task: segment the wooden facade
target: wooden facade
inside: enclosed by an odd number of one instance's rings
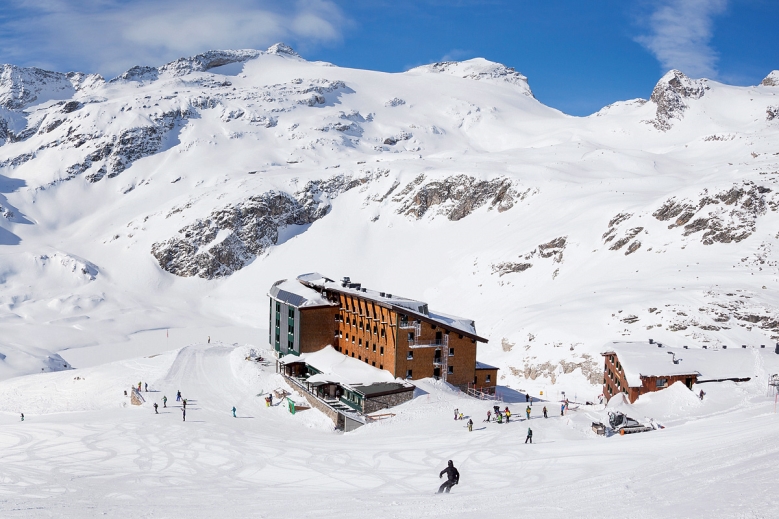
[[[603,394],[607,400],[619,393],[624,393],[630,403],[635,402],[641,394],[658,391],[680,381],[690,388],[697,382],[698,373],[651,376],[640,375],[641,385],[631,387],[627,380],[624,369],[617,354],[613,352],[603,353],[604,361],[604,371]]]

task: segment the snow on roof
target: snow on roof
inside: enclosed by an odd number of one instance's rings
[[[322,373],[308,377],[307,381],[311,383],[320,382],[329,382],[342,384],[350,386],[368,386],[375,383],[393,383],[397,381],[389,371],[376,368],[361,361],[337,352],[332,346],[328,346],[323,349],[312,353],[304,353],[299,356],[288,355],[279,360],[281,365],[302,362]]]
[[[347,284],[336,282],[318,273],[308,273],[297,277],[298,281],[306,284],[333,290],[372,300],[390,306],[403,308],[420,316],[424,316],[446,328],[476,336],[475,324],[473,320],[441,313],[428,311],[428,303],[395,295],[390,293],[380,292],[362,287],[360,283],[351,283]]]
[[[328,300],[316,291],[296,281],[280,280],[275,283],[269,291],[269,295],[274,298],[287,304],[300,308],[322,306],[334,306],[335,304]]]
[[[616,354],[623,369],[628,383],[632,387],[642,386],[641,377],[658,376],[672,376],[692,374],[698,375],[698,381],[753,377],[756,369],[755,350],[735,349],[726,350],[690,349],[662,346],[641,342],[613,342],[604,345],[602,352]]]
[[[482,369],[487,370],[496,370],[500,368],[498,368],[482,362],[477,361],[476,364],[475,369],[478,370]]]

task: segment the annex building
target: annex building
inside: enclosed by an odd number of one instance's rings
[[[766,351],[752,348],[727,349],[727,347],[714,349],[694,349],[671,347],[651,341],[647,342],[613,342],[605,345],[601,353],[604,358],[604,374],[603,395],[607,400],[622,392],[632,404],[643,394],[664,389],[677,382],[681,382],[691,389],[694,384],[728,381],[742,382],[747,381],[754,375],[757,356]]]
[[[388,371],[393,377],[412,380],[430,377],[439,378],[463,389],[470,387],[485,392],[493,392],[497,382],[497,368],[477,361],[477,344],[488,340],[477,335],[474,321],[430,310],[427,303],[365,288],[346,277],[338,283],[317,273],[300,275],[296,280],[280,280],[269,289],[270,342],[279,357],[312,353],[331,345],[335,351],[382,370]]]

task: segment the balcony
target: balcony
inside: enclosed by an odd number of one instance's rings
[[[409,341],[409,348],[431,348],[448,347],[448,336],[444,335],[441,339],[427,340],[419,340],[415,339]]]

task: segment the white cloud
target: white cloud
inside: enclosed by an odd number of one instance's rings
[[[713,19],[727,8],[727,0],[665,0],[660,3],[648,19],[649,34],[637,38],[637,41],[651,51],[665,69],[678,69],[693,77],[716,77],[718,55],[710,44],[713,33]]]
[[[216,2],[208,0],[4,0],[11,7],[0,20],[0,55],[15,63],[33,64],[59,69],[65,67],[112,76],[134,65],[159,65],[177,58],[213,49],[242,48],[265,48],[278,41],[305,46],[327,44],[341,41],[342,28],[349,22],[332,0],[303,0],[279,2],[271,0],[233,0],[229,2]]]

